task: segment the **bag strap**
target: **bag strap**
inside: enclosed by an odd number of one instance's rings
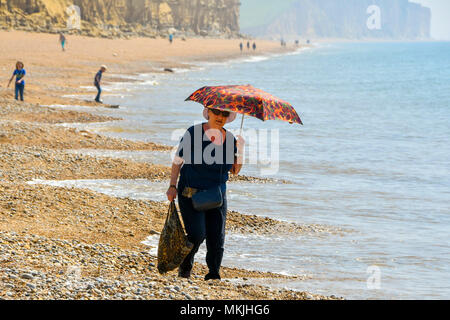
[[[172,201],[169,206],[168,211],[166,218],[166,222],[168,221],[170,216],[172,212],[177,211],[175,201]]]

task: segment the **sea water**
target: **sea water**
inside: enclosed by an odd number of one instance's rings
[[[304,126],[275,121],[264,122],[246,117],[243,128],[279,130],[279,169],[272,178],[290,180],[290,184],[269,183],[264,185],[229,183],[229,209],[301,224],[323,224],[350,231],[338,234],[260,236],[235,234],[227,235],[223,265],[304,276],[306,280],[272,283],[272,285],[355,299],[446,299],[450,298],[450,59],[450,43],[424,43],[360,43],[323,45],[291,54],[212,64],[200,64],[191,71],[168,74],[135,76],[140,85],[127,83],[116,85],[113,89],[126,91],[126,96],[115,95],[103,97],[106,103],[125,105],[120,110],[103,110],[99,113],[123,117],[125,121],[82,126],[91,130],[118,137],[176,145],[173,130],[184,129],[202,120],[200,105],[184,101],[194,90],[206,85],[252,84],[292,103],[304,122]],[[113,194],[145,197],[145,181],[115,183],[121,191],[108,186],[98,190]],[[246,165],[241,174],[261,176],[260,165]],[[148,197],[160,200],[165,186],[148,188]],[[239,119],[226,128],[240,129]],[[196,261],[204,262],[201,254]],[[165,157],[155,157],[163,163]]]

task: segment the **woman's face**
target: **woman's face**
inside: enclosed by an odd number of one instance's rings
[[[23,69],[23,64],[19,63],[17,63],[16,66],[17,69],[19,70]]]
[[[211,127],[214,128],[223,128],[226,123],[228,118],[226,117],[221,113],[218,115],[215,114],[211,111],[213,110],[208,110],[209,120],[208,122]]]

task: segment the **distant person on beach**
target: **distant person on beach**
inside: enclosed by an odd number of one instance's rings
[[[248,40],[247,44],[247,48],[249,51],[250,47],[250,42]]]
[[[178,272],[179,277],[190,278],[194,262],[194,257],[202,243],[206,240],[207,251],[206,260],[209,271],[204,280],[220,280],[220,270],[224,251],[225,229],[227,210],[226,183],[229,178],[229,172],[237,175],[242,168],[242,157],[245,140],[239,135],[237,140],[232,133],[224,129],[224,125],[235,120],[237,114],[226,111],[204,108],[203,115],[207,122],[198,124],[189,128],[181,140],[172,166],[170,186],[166,193],[168,200],[172,202],[178,196],[178,202],[189,241],[194,244],[193,249],[184,260],[180,266]],[[204,211],[197,211],[194,207],[192,198],[197,192],[208,189],[221,190],[222,203],[220,207]],[[211,147],[214,147],[214,154],[219,157],[211,162],[209,158],[211,154]]]
[[[240,46],[240,50],[242,53],[243,49],[243,44],[241,41]]]
[[[60,35],[59,40],[62,47],[62,51],[65,51],[65,45],[67,42],[67,40],[64,34],[61,31]]]
[[[299,44],[299,40],[295,40],[295,44],[298,48]]]
[[[104,102],[100,100],[101,92],[102,94],[101,84],[102,76],[105,71],[106,73],[107,67],[104,65],[102,65],[100,69],[97,73],[94,80],[94,86],[97,88],[98,92],[97,97],[96,95],[95,101],[99,103],[103,103]]]
[[[253,49],[255,52],[256,48],[256,43],[254,41],[253,45]]]
[[[173,33],[169,34],[169,41],[171,45],[173,41],[173,34],[171,34]]]
[[[26,72],[24,68],[24,64],[20,61],[19,60],[16,64],[16,68],[13,74],[8,83],[8,89],[14,77],[16,77],[15,82],[15,99],[19,101],[19,96],[21,101],[24,101],[24,95],[25,81],[24,79],[26,75]]]

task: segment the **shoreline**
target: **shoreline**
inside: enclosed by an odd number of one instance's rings
[[[0,299],[31,299],[35,298],[62,299],[180,299],[330,299],[336,298],[289,290],[277,290],[251,285],[233,285],[227,280],[220,282],[204,282],[199,275],[188,281],[171,276],[160,276],[155,269],[155,257],[128,250],[143,250],[137,239],[158,232],[154,230],[162,227],[166,207],[164,203],[115,198],[82,189],[72,189],[23,184],[33,179],[90,178],[120,179],[141,178],[158,181],[167,179],[167,167],[121,159],[86,156],[66,153],[65,149],[152,150],[167,151],[170,147],[103,136],[85,131],[57,126],[58,123],[120,121],[120,118],[100,116],[89,113],[52,108],[51,105],[73,105],[75,101],[84,106],[103,107],[95,103],[86,103],[74,98],[64,98],[63,95],[85,95],[93,93],[80,87],[88,85],[85,76],[89,69],[96,70],[94,61],[102,52],[85,57],[84,46],[99,46],[95,42],[125,44],[127,48],[120,47],[117,55],[105,59],[111,66],[112,82],[119,82],[140,72],[149,73],[161,72],[161,68],[192,67],[192,63],[222,62],[240,58],[238,40],[210,40],[188,39],[187,43],[199,41],[206,45],[194,56],[195,47],[186,52],[184,48],[163,59],[164,55],[143,60],[133,55],[116,62],[119,53],[122,58],[140,42],[164,45],[161,40],[138,39],[124,40],[70,38],[88,43],[75,45],[83,59],[77,58],[58,68],[52,51],[44,46],[54,35],[0,31],[0,41],[16,36],[32,47],[41,48],[30,61],[40,61],[35,65],[25,62],[29,75],[25,97],[27,103],[18,103],[12,100],[11,91],[0,87],[0,147],[2,151],[0,166],[2,196],[0,202],[0,243],[7,249],[0,255],[0,276],[9,281],[0,283]],[[101,266],[111,271],[106,282],[125,282],[117,288],[105,288],[92,276],[97,267],[84,261],[83,271],[89,275],[79,281],[80,290],[64,290],[58,295],[61,285],[54,275],[77,262],[76,256],[66,257],[69,251],[77,251],[80,245],[89,250],[88,259],[103,260],[102,251],[98,252],[98,247],[108,247],[113,256]],[[314,227],[293,225],[266,218],[254,217],[231,212],[229,230],[247,232],[255,227],[266,233],[275,232],[304,232]],[[280,275],[224,267],[224,278],[291,278]],[[48,256],[36,241],[58,246],[57,263],[38,263],[38,256]],[[178,284],[182,288],[186,282],[200,288],[180,295],[172,290],[166,290],[168,285]],[[265,43],[264,55],[288,53],[293,51],[279,48],[275,43]],[[139,262],[127,262],[116,269],[118,251],[123,256],[139,256]],[[144,295],[136,293],[139,282],[144,283],[155,282]],[[9,54],[0,60],[0,70],[7,70],[13,60]],[[205,265],[196,262],[194,274],[205,274]],[[17,261],[10,261],[11,255],[16,249],[24,255]],[[9,50],[21,53],[23,43],[13,43]],[[236,43],[235,48],[220,53],[221,46],[229,46],[231,42]],[[56,52],[58,47],[55,39],[55,57],[64,54]],[[137,281],[127,290],[125,283]],[[24,249],[16,248],[18,243],[26,244]],[[261,50],[258,55],[248,54],[247,58],[260,56]],[[55,73],[42,73],[49,68]],[[46,277],[47,282],[36,283]],[[104,221],[109,215],[109,224]],[[217,44],[220,48],[212,50]],[[32,276],[24,277],[27,272]]]
[[[244,57],[252,57],[264,54],[292,52],[296,47],[282,48],[278,43],[262,40],[258,41],[258,47],[256,51],[244,49],[242,55],[239,48],[240,39],[188,39],[184,41],[175,41],[171,46],[166,39],[133,38],[129,40],[94,38],[79,36],[69,36],[66,51],[62,52],[57,40],[57,36],[50,34],[36,34],[19,31],[0,31],[0,41],[10,45],[0,49],[0,72],[0,84],[7,82],[17,60],[23,60],[28,78],[25,91],[26,101],[42,105],[65,104],[76,104],[80,99],[60,98],[64,95],[89,95],[96,96],[94,92],[81,87],[93,88],[93,77],[103,63],[109,67],[104,79],[105,83],[114,83],[113,79],[109,79],[109,74],[118,74],[125,75],[129,79],[138,74],[162,73],[165,68],[174,69],[174,68],[189,69],[196,63],[221,62]],[[0,97],[8,96],[5,91],[0,89]],[[92,102],[86,105],[99,106]],[[14,89],[9,89],[11,95]],[[15,52],[20,52],[19,57]]]

